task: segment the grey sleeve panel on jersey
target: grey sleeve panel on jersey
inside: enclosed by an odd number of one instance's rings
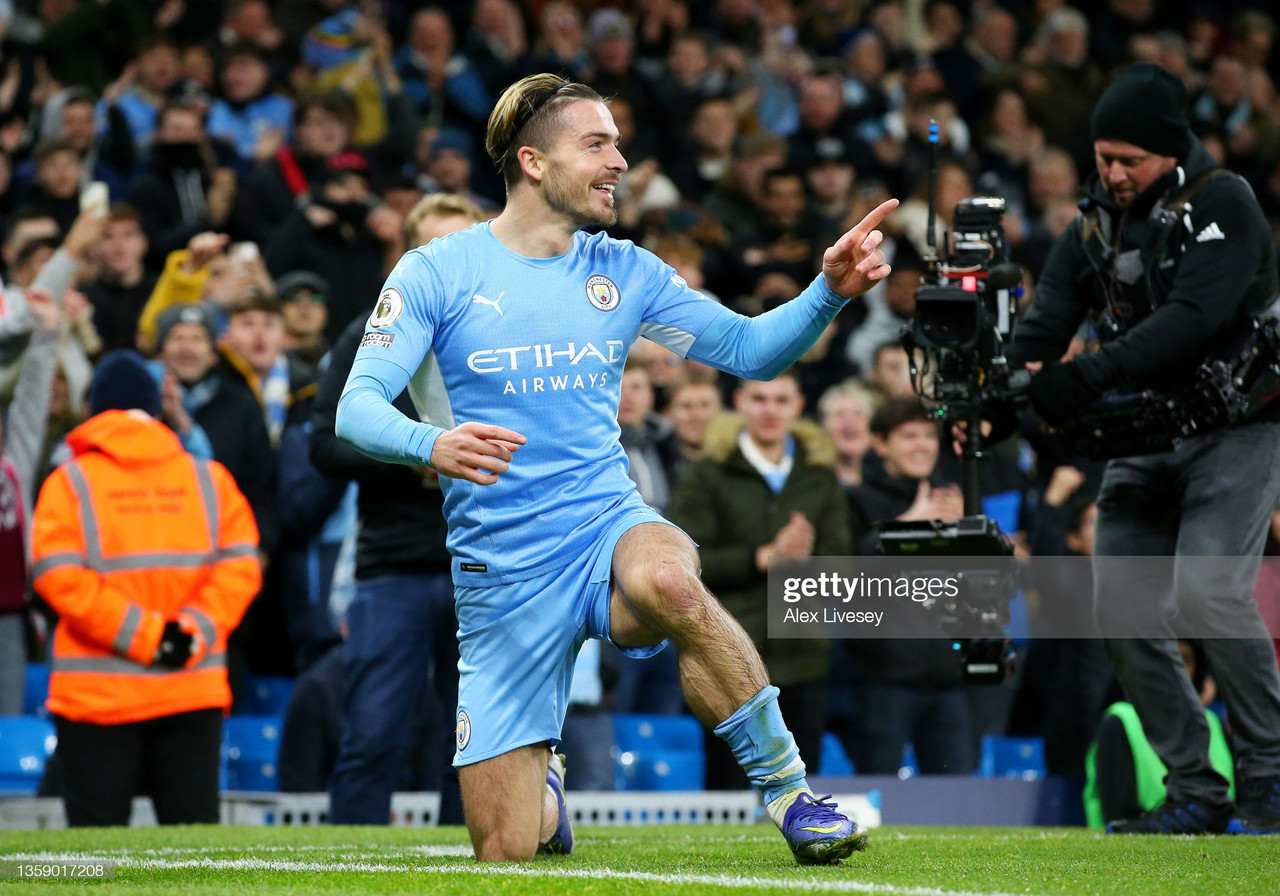
[[[654,342],[667,348],[684,359],[697,338],[693,334],[674,326],[655,323],[646,323],[641,325],[638,335],[649,339]]]
[[[408,391],[421,420],[446,430],[455,428],[454,417],[437,358],[434,351],[430,351],[408,383]]]

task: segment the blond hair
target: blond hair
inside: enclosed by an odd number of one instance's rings
[[[476,224],[487,219],[482,210],[468,198],[454,193],[434,193],[420,199],[406,215],[403,221],[402,230],[405,246],[409,248],[415,248],[418,228],[421,222],[428,217],[441,217],[464,216]]]
[[[828,388],[819,399],[817,406],[819,420],[823,420],[833,409],[835,404],[841,399],[848,398],[860,402],[869,415],[875,413],[880,403],[880,398],[875,392],[856,380],[852,379],[847,379]]]
[[[562,121],[562,110],[577,100],[605,101],[593,88],[550,73],[543,73],[525,77],[508,87],[500,96],[488,120],[485,145],[488,154],[500,171],[508,190],[519,181],[521,170],[517,154],[520,148],[527,145],[544,152],[550,148],[551,141]]]

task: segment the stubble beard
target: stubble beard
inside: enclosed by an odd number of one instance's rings
[[[1131,205],[1138,192],[1130,188],[1122,195],[1115,186],[1109,183],[1104,183],[1107,192],[1113,202],[1121,208],[1126,208]]]
[[[617,222],[618,214],[615,207],[607,206],[602,210],[597,210],[592,203],[590,193],[586,198],[582,198],[575,185],[569,182],[557,172],[553,171],[547,179],[544,196],[549,207],[556,213],[563,215],[571,221],[576,229],[598,225],[609,227]]]

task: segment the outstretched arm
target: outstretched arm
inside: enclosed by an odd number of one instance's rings
[[[754,379],[771,379],[793,364],[809,349],[848,300],[864,292],[891,272],[880,246],[883,236],[878,227],[883,218],[898,205],[897,199],[890,199],[873,210],[856,226],[841,237],[824,253],[822,274],[796,299],[757,317],[750,318],[722,309],[688,348],[687,356],[742,377]]]

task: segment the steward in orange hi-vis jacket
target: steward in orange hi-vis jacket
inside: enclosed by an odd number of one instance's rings
[[[163,423],[138,410],[105,409],[125,406],[160,413],[159,394],[141,359],[129,352],[112,352],[100,363],[90,395],[91,418],[67,436],[74,458],[53,472],[42,487],[33,517],[32,566],[35,589],[60,616],[54,639],[48,708],[56,720],[70,824],[122,824],[128,821],[129,801],[136,792],[151,792],[160,822],[217,821],[217,777],[221,719],[231,702],[226,666],[226,642],[261,585],[257,529],[250,507],[223,466],[187,455],[175,434]],[[199,800],[165,791],[191,789],[198,779]],[[172,788],[165,786],[169,762],[183,766],[173,770]]]

